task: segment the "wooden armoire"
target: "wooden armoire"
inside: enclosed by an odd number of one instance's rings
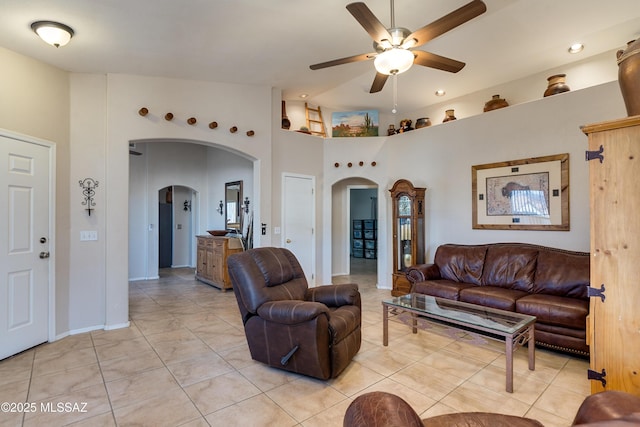
[[[588,137],[588,150],[585,155],[589,165],[591,232],[591,265],[590,312],[587,328],[587,336],[590,347],[590,364],[589,375],[592,393],[608,390],[626,391],[640,396],[640,115],[627,118],[584,126],[582,130]]]

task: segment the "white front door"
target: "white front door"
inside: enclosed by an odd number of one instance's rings
[[[51,148],[42,145],[25,141],[9,136],[0,134],[0,238],[0,360],[46,341],[49,336],[49,272],[51,261],[49,256],[50,244],[49,222],[50,210],[49,193]]]
[[[315,182],[313,177],[306,176],[285,174],[283,178],[283,227],[282,232],[283,246],[293,252],[304,270],[309,286],[315,286],[315,189]]]

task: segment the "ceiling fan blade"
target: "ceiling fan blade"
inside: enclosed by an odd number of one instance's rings
[[[312,70],[316,70],[334,66],[339,65],[355,62],[363,61],[371,59],[375,57],[377,53],[369,53],[365,54],[361,54],[325,62],[311,65],[310,68]]]
[[[346,8],[368,33],[374,41],[381,43],[385,40],[391,42],[391,36],[386,28],[363,2],[356,2],[347,5]]]
[[[377,72],[370,90],[370,93],[375,93],[380,92],[383,88],[389,76],[381,73]]]
[[[456,73],[462,69],[466,64],[462,62],[438,55],[428,52],[418,50],[410,51],[415,55],[414,64],[416,64],[449,72]]]
[[[401,47],[410,48],[420,46],[437,37],[470,20],[480,15],[486,11],[486,6],[484,2],[480,0],[474,0],[464,6],[417,30],[408,36]]]

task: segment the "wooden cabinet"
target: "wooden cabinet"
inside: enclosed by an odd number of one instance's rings
[[[640,193],[637,188],[640,175],[640,115],[619,120],[589,125],[582,128],[583,132],[588,135],[588,151],[590,183],[591,243],[591,284],[590,313],[587,326],[590,349],[590,373],[592,393],[608,390],[621,390],[640,396],[640,313],[638,306],[640,300]]]
[[[233,288],[228,275],[226,260],[228,256],[234,253],[241,252],[242,248],[240,240],[237,238],[213,236],[197,236],[197,256],[196,279],[224,290]]]
[[[393,296],[399,296],[410,292],[411,285],[405,275],[406,269],[412,265],[424,263],[425,244],[424,219],[424,200],[426,188],[415,188],[410,181],[402,179],[395,182],[390,190],[392,202],[393,232],[393,269],[392,278],[393,288],[391,292]]]

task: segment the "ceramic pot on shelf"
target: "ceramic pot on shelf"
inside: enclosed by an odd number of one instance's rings
[[[425,127],[431,126],[431,122],[429,118],[428,117],[424,117],[422,118],[418,118],[416,121],[416,123],[415,128],[417,129]]]
[[[566,83],[566,74],[556,74],[548,77],[548,86],[543,95],[545,97],[561,93],[570,91],[569,87]]]
[[[502,108],[509,106],[509,104],[505,99],[501,99],[499,95],[493,95],[491,100],[490,100],[485,103],[484,110],[482,111],[486,112]]]
[[[443,121],[443,123],[454,120],[458,120],[457,119],[454,114],[454,110],[453,109],[449,109],[445,111],[445,117]]]
[[[626,49],[617,51],[618,77],[619,84],[627,112],[628,116],[640,115],[640,39],[628,42]]]

